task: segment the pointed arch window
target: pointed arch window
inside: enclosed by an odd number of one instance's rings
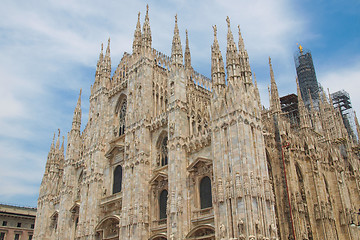
[[[127,106],[127,102],[126,99],[124,99],[120,107],[119,112],[119,136],[122,136],[125,132],[125,126],[126,128],[125,122]]]
[[[113,185],[113,194],[120,192],[121,192],[122,180],[122,169],[121,165],[119,165],[115,168],[114,172]]]
[[[159,199],[159,220],[167,218],[167,206],[168,196],[168,192],[167,190],[163,190],[160,194]]]
[[[161,166],[164,166],[168,164],[168,149],[167,147],[168,137],[164,137],[161,144],[160,155],[161,162]]]
[[[200,205],[201,209],[212,207],[212,198],[211,185],[211,181],[209,177],[207,176],[206,176],[202,178],[200,182]]]

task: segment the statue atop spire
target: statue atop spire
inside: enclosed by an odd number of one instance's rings
[[[228,28],[230,29],[230,19],[228,15],[226,19],[226,20]]]

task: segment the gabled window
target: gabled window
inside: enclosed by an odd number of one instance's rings
[[[114,172],[113,181],[113,194],[120,192],[121,192],[122,182],[122,169],[121,165],[119,165],[115,168]]]
[[[212,200],[211,185],[211,181],[209,177],[207,176],[206,176],[202,178],[200,182],[200,203],[201,209],[212,207]]]
[[[163,219],[167,218],[167,204],[168,196],[168,192],[167,190],[163,190],[160,194],[159,199],[159,218],[160,220]]]

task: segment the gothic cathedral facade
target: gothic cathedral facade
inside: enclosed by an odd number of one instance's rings
[[[176,17],[170,58],[152,48],[152,39],[147,8],[142,30],[139,15],[134,36],[132,55],[125,52],[112,77],[111,74],[110,39],[104,55],[102,47],[96,70],[94,83],[91,87],[89,118],[85,128],[81,133],[81,91],[74,113],[71,131],[67,135],[66,146],[60,144],[60,134],[55,144],[55,136],[50,149],[40,190],[34,240],[73,239],[105,240],[116,239],[152,240],[179,239],[225,240],[232,239],[266,240],[285,239],[352,239],[357,232],[349,227],[350,220],[355,220],[355,208],[360,207],[359,182],[359,162],[357,141],[349,141],[338,113],[325,98],[319,108],[308,111],[303,105],[299,94],[300,125],[294,128],[282,113],[273,71],[270,61],[271,89],[271,105],[269,109],[262,109],[257,85],[250,68],[248,55],[239,29],[239,43],[235,44],[228,17],[226,66],[219,48],[216,25],[214,28],[214,39],[211,49],[211,80],[196,72],[192,66],[187,32],[184,55]]]

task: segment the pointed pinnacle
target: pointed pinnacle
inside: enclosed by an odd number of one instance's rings
[[[240,25],[238,25],[238,29],[239,39],[239,44],[238,42],[239,47],[239,51],[245,50],[244,49],[244,42],[241,34]]]
[[[315,109],[314,108],[313,99],[312,98],[310,89],[308,89],[308,93],[309,97],[311,110]]]
[[[171,55],[172,63],[177,66],[178,65],[182,65],[183,61],[183,56],[181,43],[177,21],[177,13],[175,16],[175,21],[174,34],[172,44],[172,51]]]
[[[322,90],[323,100],[325,104],[325,102],[328,103],[325,92],[326,91]]]
[[[187,28],[186,30],[186,39],[185,54],[185,67],[187,68],[191,68],[191,57],[189,45],[188,34]]]
[[[299,108],[303,108],[305,107],[301,94],[301,90],[300,90],[298,78],[296,76],[297,91],[298,96],[298,100]]]
[[[50,150],[54,149],[55,143],[55,135],[56,135],[54,132],[53,137],[53,138],[50,149],[52,149]]]
[[[64,141],[65,137],[63,135],[62,138],[62,142],[60,150],[62,154],[63,152],[64,154]]]
[[[215,25],[213,26],[214,36],[214,40],[217,39],[217,26]]]
[[[296,77],[297,91],[298,97],[301,97],[301,93],[299,85],[298,77]]]
[[[82,89],[81,87],[80,91],[77,104],[77,108],[81,107],[81,99]]]
[[[58,136],[56,144],[56,150],[58,150],[60,146],[60,129],[58,129]]]
[[[333,105],[333,101],[330,93],[329,88],[327,88],[329,100],[332,107],[335,107]]]
[[[106,51],[106,56],[109,56],[110,54],[110,36],[108,39],[108,43]]]
[[[101,43],[101,51],[100,51],[98,64],[101,64],[101,62],[103,59],[103,43]]]
[[[270,72],[271,82],[275,82],[273,68],[272,67],[271,58],[269,55],[269,62]]]

